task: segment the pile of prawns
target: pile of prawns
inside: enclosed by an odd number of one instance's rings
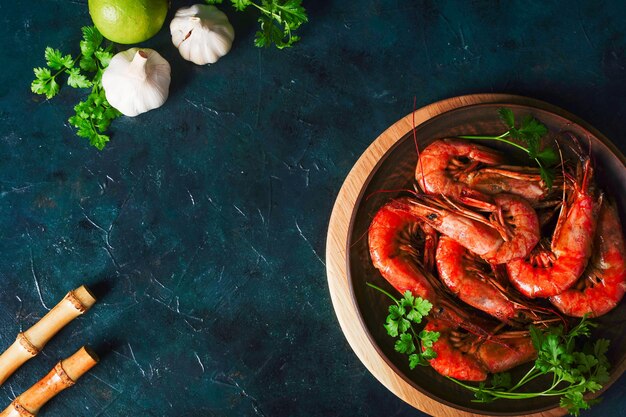
[[[503,372],[537,357],[527,329],[530,324],[548,326],[563,319],[563,315],[596,317],[607,313],[621,301],[626,287],[626,269],[624,236],[616,207],[595,184],[591,158],[579,148],[574,161],[561,162],[559,174],[549,190],[536,168],[507,165],[503,154],[487,147],[459,139],[439,139],[420,151],[415,171],[416,189],[412,196],[394,199],[383,206],[374,217],[368,230],[369,250],[373,264],[393,287],[401,293],[408,291],[431,302],[433,306],[424,330],[437,331],[441,334],[433,348],[437,355],[429,364],[442,375],[468,381],[483,381],[491,373]],[[472,307],[487,314],[483,315],[472,312]]]

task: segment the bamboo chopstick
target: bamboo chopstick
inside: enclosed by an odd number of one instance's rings
[[[65,389],[71,387],[84,374],[90,369],[98,363],[98,357],[92,350],[87,347],[83,347],[74,354],[68,358],[59,362],[46,376],[14,400],[0,415],[0,417],[32,417],[36,416],[42,406],[59,393]]]
[[[19,333],[15,341],[0,357],[0,386],[4,383],[8,377],[12,375],[21,365],[38,354],[49,340],[60,330],[71,321],[91,308],[96,301],[96,299],[86,286],[83,286],[71,291],[52,309],[40,320],[25,332]]]

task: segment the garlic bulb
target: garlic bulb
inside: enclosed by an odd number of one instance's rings
[[[142,48],[132,48],[114,55],[102,76],[102,84],[105,92],[106,98],[111,105],[125,115],[131,117],[159,107],[166,101],[169,91],[171,69],[169,64],[162,56],[152,49]]]
[[[170,27],[173,43],[179,50],[182,57],[187,60],[199,65],[214,63],[221,57],[227,54],[231,48],[234,37],[234,30],[225,14],[213,6],[197,4],[187,8],[179,9],[171,22]]]

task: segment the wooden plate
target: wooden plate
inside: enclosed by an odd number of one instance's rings
[[[617,199],[622,217],[626,206],[625,158],[604,136],[574,116],[546,103],[518,96],[502,95],[474,95],[453,98],[427,106],[405,117],[393,125],[374,141],[357,162],[346,179],[335,204],[329,226],[326,254],[328,281],[334,308],[346,338],[357,355],[374,376],[396,395],[418,409],[439,416],[515,415],[558,416],[565,414],[554,399],[542,398],[525,401],[500,400],[490,404],[471,403],[472,395],[428,368],[408,369],[406,357],[393,351],[393,339],[387,336],[383,327],[389,303],[383,296],[365,286],[366,281],[390,288],[371,264],[368,254],[366,232],[372,217],[381,206],[396,195],[377,191],[410,188],[416,160],[416,154],[412,136],[412,120],[415,119],[417,137],[421,149],[434,139],[461,134],[502,132],[502,128],[497,115],[497,109],[502,106],[510,107],[518,114],[533,114],[549,127],[552,132],[566,130],[591,143],[600,183]],[[597,336],[611,338],[612,346],[609,355],[613,368],[611,382],[615,381],[626,368],[626,337],[619,332],[626,312],[626,303],[622,303],[619,307],[599,320],[601,325]]]

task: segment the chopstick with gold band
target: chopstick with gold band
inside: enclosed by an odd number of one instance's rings
[[[12,375],[21,365],[38,354],[49,340],[60,330],[71,321],[91,308],[96,301],[96,299],[86,286],[83,286],[71,291],[52,309],[40,320],[25,332],[19,333],[15,341],[0,357],[0,385],[4,383],[8,377]]]
[[[87,347],[83,347],[67,359],[61,361],[42,379],[14,400],[0,415],[0,417],[32,417],[36,416],[42,406],[61,391],[74,385],[77,380],[90,369],[98,363],[98,357],[92,350]]]

